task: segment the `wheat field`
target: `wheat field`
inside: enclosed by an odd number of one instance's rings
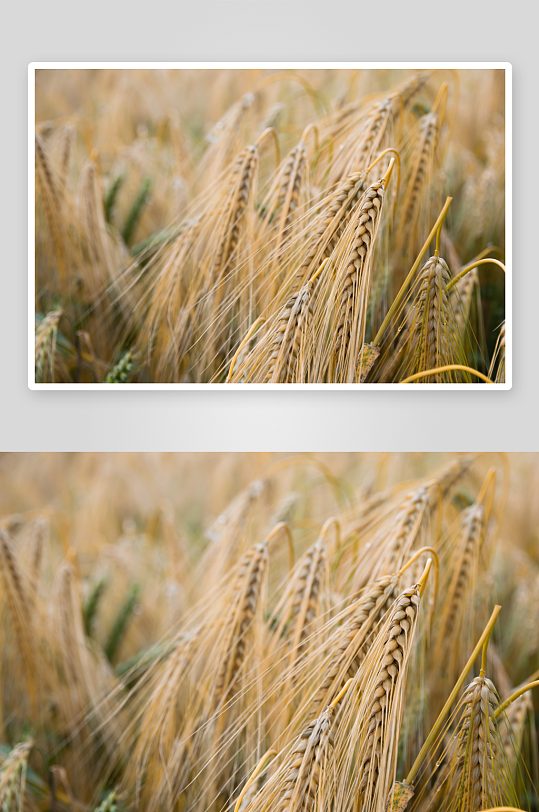
[[[3,812],[241,812],[418,812],[538,809],[539,561],[538,454],[70,454],[4,454],[0,459],[0,804]]]
[[[284,384],[307,383],[505,383],[505,78],[503,70],[244,70],[40,69],[36,70],[35,175],[35,377],[37,383],[159,383]]]

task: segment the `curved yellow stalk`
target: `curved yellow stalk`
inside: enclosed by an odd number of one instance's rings
[[[478,260],[465,267],[455,276],[451,279],[447,286],[448,291],[464,276],[469,272],[475,268],[485,264],[494,264],[500,266],[505,274],[506,270],[505,264],[493,258],[487,258]]]
[[[261,134],[257,139],[254,145],[259,149],[261,144],[269,134],[272,136],[274,144],[276,156],[276,166],[278,167],[280,163],[280,153],[278,139],[276,131],[274,127],[267,127]]]
[[[258,317],[252,324],[243,340],[241,342],[233,357],[230,365],[229,372],[227,377],[226,382],[229,382],[233,372],[235,364],[241,352],[249,341],[254,333],[255,329],[261,324],[265,323],[265,319],[262,317]]]
[[[260,760],[251,774],[239,796],[234,808],[234,812],[239,812],[243,798],[254,781],[262,771],[268,759],[277,755],[277,751],[270,748]]]
[[[289,564],[290,572],[293,570],[295,562],[295,557],[292,533],[289,526],[286,522],[279,522],[267,536],[267,541],[271,542],[279,533],[284,532],[287,538],[289,554]]]
[[[493,384],[494,382],[482,373],[467,366],[458,364],[451,364],[444,366],[419,372],[399,382],[400,384],[410,383],[416,380],[442,372],[454,370],[458,370],[465,371],[478,377],[486,383]]]
[[[335,552],[338,553],[341,545],[341,522],[335,517],[331,517],[326,520],[320,532],[320,536],[325,542],[325,538],[330,527],[333,525],[335,526],[336,542],[336,547]]]
[[[494,714],[494,718],[495,718],[504,711],[514,701],[529,690],[539,686],[539,680],[531,682],[520,688],[504,701],[496,710]]]
[[[434,606],[436,603],[439,578],[439,558],[437,552],[431,547],[427,546],[418,550],[399,571],[398,576],[400,577],[404,571],[408,569],[419,557],[427,552],[432,555],[432,560],[434,564]]]

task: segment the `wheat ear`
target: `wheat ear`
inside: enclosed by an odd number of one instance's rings
[[[356,172],[344,179],[323,205],[320,213],[316,219],[313,227],[315,232],[308,245],[304,259],[296,273],[295,285],[298,290],[312,275],[318,268],[323,259],[330,256],[344,232],[356,207],[360,201],[367,187],[367,176],[365,172]]]
[[[312,307],[311,302],[314,285],[312,281],[306,284],[294,295],[288,301],[284,307],[276,325],[269,351],[269,368],[265,378],[266,382],[279,383],[301,382],[306,376],[305,360],[303,354],[303,347],[305,336],[309,329],[312,319]]]
[[[55,174],[50,161],[47,148],[41,136],[36,133],[35,140],[36,168],[40,189],[42,193],[47,217],[57,259],[60,285],[62,290],[66,290],[67,279],[65,267],[66,262],[65,225],[62,215],[65,207],[65,196],[63,187],[56,182]]]
[[[456,776],[458,780],[458,792],[461,799],[461,808],[473,812],[503,803],[506,799],[502,781],[505,769],[502,763],[503,746],[495,716],[495,711],[499,703],[497,692],[492,682],[482,674],[474,679],[464,692],[462,700],[462,711],[458,734],[459,742],[456,755]]]
[[[312,812],[321,801],[320,792],[325,788],[323,782],[333,744],[332,728],[334,723],[334,710],[348,689],[352,680],[349,680],[333,702],[314,720],[309,723],[300,733],[276,776],[278,790],[274,798],[274,809],[285,812]],[[258,809],[255,798],[252,810]]]
[[[451,580],[447,588],[446,598],[440,622],[440,630],[438,647],[442,646],[445,652],[451,649],[456,635],[460,634],[461,626],[464,621],[467,599],[477,571],[480,552],[485,538],[486,526],[485,508],[480,503],[471,506],[462,513],[459,546]]]
[[[406,241],[412,248],[419,218],[421,201],[428,188],[439,138],[440,119],[436,112],[431,112],[420,120],[418,138],[411,160],[411,169],[402,204],[402,211],[395,239],[399,251]]]
[[[382,658],[377,672],[373,678],[369,701],[370,706],[366,718],[366,737],[362,747],[358,776],[359,780],[359,792],[363,809],[369,809],[379,788],[378,784],[383,766],[388,760],[384,751],[388,727],[391,723],[394,703],[397,698],[405,672],[415,628],[420,600],[420,587],[416,585],[404,592],[397,600],[391,613],[386,631]],[[388,792],[383,792],[384,799]]]
[[[18,564],[13,553],[11,540],[5,530],[0,530],[0,569],[8,602],[17,644],[20,654],[24,673],[27,681],[29,697],[33,715],[36,719],[38,713],[37,698],[37,686],[35,678],[38,668],[34,635],[34,627],[33,618],[30,612],[31,602],[28,597]]]
[[[458,332],[454,314],[449,299],[447,288],[451,275],[448,267],[444,260],[436,255],[428,260],[423,267],[419,278],[420,288],[414,305],[415,313],[415,323],[412,329],[412,341],[415,345],[414,356],[415,354],[414,371],[421,372],[453,363],[457,357],[456,350]],[[433,375],[425,380],[438,383],[448,380],[447,376]]]
[[[362,197],[359,207],[329,260],[330,266],[335,262],[338,266],[334,281],[329,275],[324,295],[320,301],[322,324],[322,334],[329,333],[329,345],[317,351],[315,374],[320,377],[324,369],[329,382],[354,382],[359,352],[364,340],[366,314],[370,288],[372,259],[381,217],[381,213],[387,179],[383,178],[370,186]],[[338,257],[339,246],[342,242],[342,257]],[[329,311],[325,300],[329,298]]]
[[[328,642],[328,648],[333,653],[313,702],[318,707],[322,707],[331,702],[336,694],[348,679],[356,676],[372,641],[377,626],[394,602],[398,594],[398,578],[394,576],[386,576],[375,583],[362,598],[358,599],[352,604],[353,612],[345,623],[336,630]]]
[[[226,645],[224,649],[225,655],[220,665],[215,681],[213,700],[215,708],[234,690],[234,683],[244,661],[248,633],[255,618],[262,579],[265,570],[267,566],[268,557],[267,542],[256,545],[247,552],[240,567],[236,580],[236,596],[234,600],[234,609],[228,622],[228,627],[225,633]]]
[[[505,383],[505,346],[506,342],[505,329],[505,320],[501,325],[489,371],[488,377],[492,378],[495,372],[495,377],[494,379],[496,383]],[[468,277],[464,277],[464,280]]]

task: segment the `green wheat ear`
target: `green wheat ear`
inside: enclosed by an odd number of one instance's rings
[[[130,690],[142,679],[149,669],[158,659],[165,660],[170,656],[170,652],[165,644],[155,644],[137,653],[125,660],[118,663],[114,670],[117,677],[124,680],[126,687]]]
[[[110,369],[105,378],[104,383],[126,383],[130,381],[138,369],[136,355],[129,349],[111,369]]]
[[[89,638],[92,636],[94,622],[100,600],[108,584],[108,579],[105,575],[97,581],[93,587],[83,607],[83,617],[86,634]]]
[[[47,378],[53,383],[55,382],[54,371],[59,325],[60,320],[64,311],[60,308],[47,314],[44,318],[36,318],[35,335],[35,379],[36,383],[48,382]],[[48,376],[45,374],[48,370]]]
[[[112,790],[114,791],[109,792],[101,802],[97,808],[96,806],[95,812],[116,812],[119,808],[118,800],[116,791]]]
[[[126,598],[118,614],[110,632],[104,649],[107,659],[112,663],[125,636],[128,627],[132,617],[133,611],[140,595],[140,585],[134,581],[129,587]]]
[[[3,811],[10,812],[10,810],[22,810],[25,805],[25,799],[29,756],[33,746],[33,740],[17,743],[11,750],[6,751],[6,755],[2,755],[0,766],[0,807]]]
[[[129,245],[130,241],[137,226],[149,196],[151,187],[151,179],[145,178],[142,182],[138,195],[134,200],[124,225],[122,232],[123,239],[126,245]]]
[[[124,182],[126,177],[124,173],[119,173],[112,181],[105,194],[103,203],[106,221],[110,224],[112,222],[112,218],[119,190]]]

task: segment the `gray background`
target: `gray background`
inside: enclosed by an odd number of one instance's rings
[[[317,2],[304,1],[196,2],[49,2],[3,1],[2,24],[0,222],[2,229],[0,315],[1,451],[133,450],[418,451],[539,450],[537,423],[539,286],[538,79],[537,2],[503,2]],[[30,391],[27,387],[27,71],[29,61],[131,61],[244,60],[367,61],[372,60],[507,61],[513,64],[513,385],[512,391],[396,391],[83,391]]]

